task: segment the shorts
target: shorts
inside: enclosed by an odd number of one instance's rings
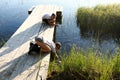
[[[44,23],[49,24],[49,21],[51,20],[47,19],[42,19],[42,22],[46,22]]]

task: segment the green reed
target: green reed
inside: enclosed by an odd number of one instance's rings
[[[95,7],[91,8],[87,8],[83,7],[79,8],[77,12],[77,23],[80,25],[81,33],[82,34],[84,35],[86,33],[90,33],[88,32],[95,33],[94,35],[98,35],[98,34],[102,36],[105,35],[109,35],[109,34],[116,37],[116,36],[119,37],[120,37],[119,32],[120,34],[120,26],[119,28],[120,22],[120,4],[112,4],[108,5],[99,5]]]
[[[120,79],[119,75],[120,77],[120,51],[119,51],[113,56],[109,56],[109,52],[105,54],[99,52],[95,52],[97,51],[91,49],[87,51],[81,50],[78,51],[73,48],[70,53],[68,53],[61,58],[62,62],[61,65],[56,64],[54,61],[50,63],[49,72],[50,73],[54,71],[57,71],[59,73],[63,73],[68,72],[72,74],[75,73],[80,76],[78,78],[78,75],[76,80],[82,79],[80,78],[81,76],[83,80],[110,80],[115,79],[119,80]]]

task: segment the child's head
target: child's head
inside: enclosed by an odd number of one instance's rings
[[[51,19],[55,19],[56,17],[57,16],[53,13],[52,12]]]
[[[59,50],[61,47],[61,43],[60,42],[56,42],[55,44],[56,46],[56,50]]]

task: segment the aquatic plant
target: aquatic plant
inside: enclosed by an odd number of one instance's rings
[[[95,36],[99,36],[102,37],[107,35],[107,36],[109,35],[110,36],[119,38],[120,36],[120,26],[119,28],[120,22],[120,4],[110,4],[108,5],[97,5],[96,7],[90,8],[80,7],[77,12],[77,22],[80,26],[80,28],[82,36],[86,36],[87,34]]]
[[[115,79],[119,80],[120,79],[119,75],[120,77],[120,51],[116,52],[114,56],[110,56],[109,53],[109,52],[105,54],[99,53],[101,52],[96,52],[95,50],[91,49],[87,51],[81,50],[78,51],[73,48],[70,53],[69,53],[65,55],[61,58],[62,62],[62,64],[60,65],[56,64],[56,62],[54,61],[50,63],[48,80],[69,80],[67,79],[72,80],[81,80],[79,79],[84,80],[117,80]]]

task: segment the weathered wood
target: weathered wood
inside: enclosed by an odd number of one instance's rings
[[[13,35],[0,50],[0,80],[42,80],[46,80],[47,73],[49,64],[50,57],[50,53],[46,54],[42,54],[42,53],[38,55],[31,56],[27,54],[28,50],[29,50],[29,46],[30,40],[34,38],[38,33],[39,30],[41,26],[41,19],[44,14],[49,13],[56,13],[56,11],[61,11],[61,7],[56,6],[46,5],[47,6],[39,5],[41,6],[36,6],[32,13],[31,14]],[[52,26],[45,26],[47,27],[42,27],[40,31],[41,34],[38,35],[45,37],[47,39],[52,40],[53,38],[54,27]]]

